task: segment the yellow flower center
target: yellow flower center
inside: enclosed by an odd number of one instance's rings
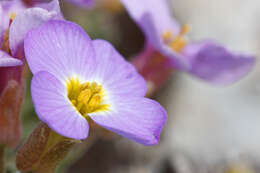
[[[80,83],[80,81],[76,78],[71,78],[67,84],[67,91],[68,95],[67,95],[72,104],[82,116],[87,117],[87,114],[100,111],[104,111],[108,110],[109,105],[108,104],[104,104],[104,98],[105,94],[103,89],[101,85],[99,85],[95,82],[90,82]]]
[[[170,48],[176,52],[180,53],[187,44],[187,40],[186,40],[185,36],[189,30],[189,29],[188,25],[184,25],[178,35],[174,37],[173,36],[171,31],[168,31],[163,34],[163,39],[166,44],[169,45]]]

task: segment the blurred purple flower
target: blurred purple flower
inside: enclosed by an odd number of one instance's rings
[[[145,80],[138,74],[133,65],[129,63],[113,48],[111,44],[103,40],[91,40],[84,30],[74,23],[54,20],[47,23],[36,29],[29,32],[25,40],[25,52],[27,61],[31,70],[34,75],[31,86],[32,96],[36,111],[40,119],[56,132],[63,136],[75,139],[83,139],[87,138],[89,130],[88,120],[91,119],[99,125],[118,134],[144,145],[153,145],[158,143],[161,131],[166,119],[166,112],[158,103],[144,97],[146,90]]]
[[[86,7],[84,8],[88,7],[92,7],[94,4],[94,0],[66,0],[66,1],[71,3],[77,6],[82,7]]]
[[[192,43],[188,43],[184,35],[189,31],[187,25],[181,28],[177,21],[172,17],[166,0],[120,0],[128,11],[130,15],[137,23],[143,31],[146,37],[147,44],[144,51],[143,55],[147,55],[147,52],[159,52],[163,58],[164,57],[171,59],[172,68],[184,71],[190,74],[213,84],[222,85],[230,84],[240,79],[248,73],[252,68],[255,62],[254,56],[237,54],[231,52],[225,48],[212,41],[204,41]],[[143,62],[142,58],[144,58],[141,54],[134,60],[137,65],[138,61]],[[165,67],[160,66],[161,69]],[[164,61],[169,61],[168,59]]]
[[[23,95],[23,90],[24,86],[22,76],[23,67],[22,65],[24,62],[24,53],[23,42],[24,38],[28,31],[53,18],[60,18],[59,7],[58,0],[55,0],[47,4],[41,4],[37,5],[38,7],[26,9],[26,7],[21,0],[14,0],[12,1],[1,1],[0,4],[0,108],[1,112],[0,117],[0,143],[3,144],[14,145],[19,139],[19,135],[20,120],[19,116]],[[40,6],[44,6],[41,9]],[[9,98],[11,96],[13,100]]]

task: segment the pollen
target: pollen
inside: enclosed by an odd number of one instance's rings
[[[102,86],[95,82],[90,82],[80,83],[80,81],[76,78],[71,78],[67,83],[67,95],[69,99],[72,104],[82,116],[87,117],[88,115],[86,114],[101,111],[105,111],[108,109],[109,105],[104,103],[104,98],[105,94],[103,89]]]
[[[185,36],[189,31],[189,27],[188,25],[184,25],[177,36],[173,37],[172,32],[170,31],[166,31],[168,32],[163,33],[163,40],[170,48],[176,52],[180,53],[184,48],[187,44],[187,38],[186,40]]]

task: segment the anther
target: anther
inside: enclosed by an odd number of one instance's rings
[[[109,105],[102,104],[102,99],[103,95],[102,86],[97,84],[96,82],[86,82],[82,84],[79,83],[81,82],[77,79],[71,79],[67,84],[68,97],[71,102],[76,109],[80,112],[82,116],[87,117],[87,113],[89,113],[100,110],[107,109]]]
[[[95,107],[99,106],[99,105],[101,102],[101,96],[99,94],[96,94],[90,99],[89,103],[90,108],[91,107]]]
[[[171,49],[177,52],[181,52],[187,44],[187,40],[185,38],[185,33],[186,35],[189,31],[189,27],[188,25],[184,25],[181,29],[178,35],[174,37],[172,35],[171,31],[168,31],[163,34],[163,36],[162,36],[165,43],[168,44]]]
[[[90,84],[89,82],[85,82],[85,83],[81,85],[81,89],[84,90],[84,89],[89,88]]]
[[[186,34],[190,31],[190,26],[186,24],[184,25],[182,26],[184,27],[182,27],[180,32],[179,35],[183,35],[182,36]]]
[[[84,102],[85,104],[88,103],[89,100],[91,96],[91,90],[90,89],[86,89],[82,91],[79,95],[77,100],[80,102]]]
[[[174,41],[172,41],[169,45],[173,50],[177,52],[181,52],[186,45],[187,45],[187,41],[182,37],[181,36],[177,36]]]
[[[166,31],[168,32],[163,33],[163,40],[167,42],[168,40],[169,42],[172,37],[172,35],[171,31]]]

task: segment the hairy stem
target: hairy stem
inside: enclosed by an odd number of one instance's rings
[[[5,146],[4,145],[0,145],[0,173],[5,173]]]

